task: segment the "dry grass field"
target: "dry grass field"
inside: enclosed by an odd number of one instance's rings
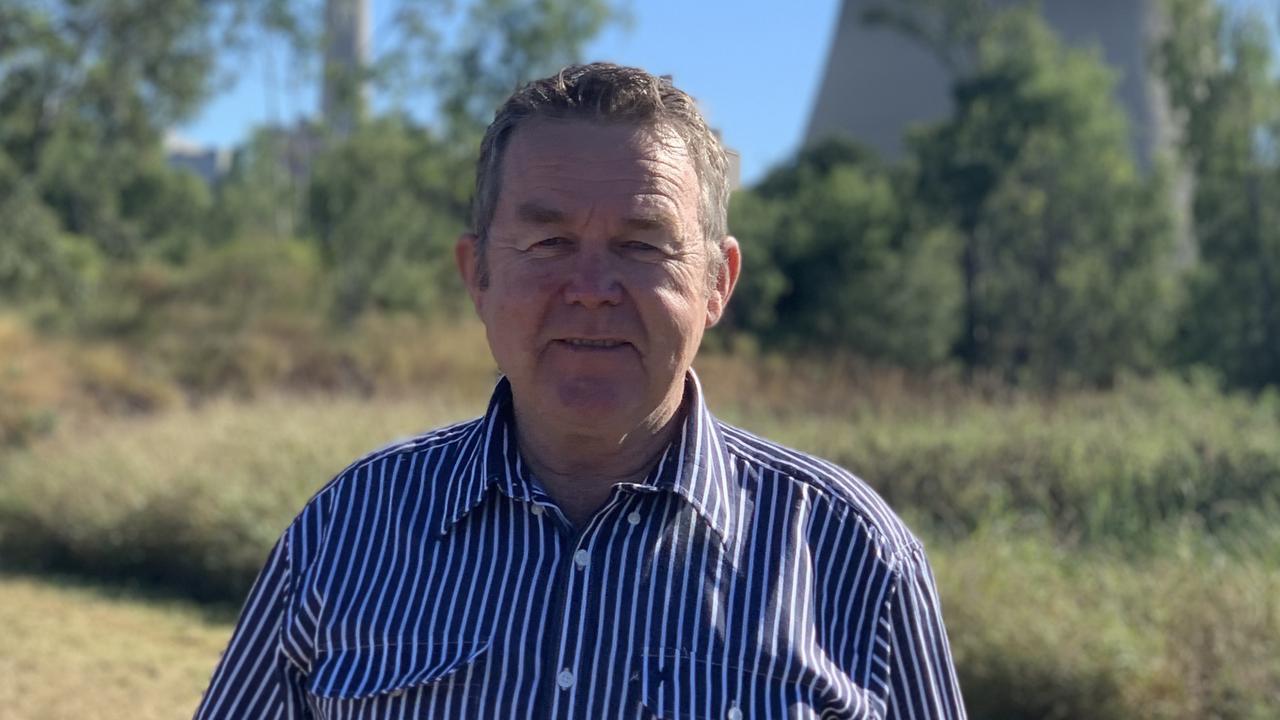
[[[224,614],[210,616],[209,611],[189,602],[163,601],[64,579],[42,579],[9,575],[0,577],[0,668],[0,715],[9,720],[155,720],[190,717],[231,630],[231,619]]]
[[[916,377],[843,358],[789,358],[736,350],[705,355],[697,364],[713,406],[727,421],[837,461],[869,480],[907,517],[929,545],[971,717],[1009,719],[1273,720],[1280,701],[1280,571],[1280,395],[1223,394],[1211,381],[1170,377],[1126,380],[1113,389],[1036,396],[995,384],[965,384],[949,376]],[[400,338],[398,325],[364,327],[353,377],[392,378],[387,384],[298,389],[266,382],[246,394],[225,393],[124,413],[84,410],[85,396],[57,397],[62,368],[103,397],[138,397],[123,375],[84,369],[30,338],[9,337],[22,377],[0,378],[0,399],[26,403],[25,414],[0,415],[23,439],[0,449],[0,568],[0,680],[0,717],[7,720],[162,718],[188,716],[229,634],[235,609],[274,539],[310,495],[351,460],[392,440],[481,413],[494,372],[477,348],[483,341],[472,325],[448,344],[424,335]]]

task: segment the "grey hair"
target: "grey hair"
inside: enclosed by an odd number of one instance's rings
[[[488,234],[500,193],[503,154],[516,129],[533,119],[587,120],[596,122],[625,123],[673,131],[681,138],[694,165],[700,192],[699,219],[703,238],[710,248],[709,281],[713,284],[724,259],[720,242],[727,234],[727,211],[729,195],[726,154],[690,95],[675,87],[670,76],[655,76],[641,69],[604,63],[567,66],[553,76],[529,82],[507,99],[496,113],[483,138],[478,159],[472,209],[472,230],[476,237],[481,287],[488,284],[485,256]]]

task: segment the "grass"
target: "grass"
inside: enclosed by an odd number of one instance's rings
[[[1127,718],[1251,720],[1272,717],[1280,699],[1280,588],[1280,397],[1224,394],[1207,381],[1166,378],[1124,381],[1114,390],[1035,398],[998,387],[966,386],[945,375],[923,379],[846,360],[707,355],[697,363],[713,406],[722,417],[779,441],[828,457],[867,478],[927,537],[972,718]],[[308,497],[351,460],[387,442],[481,412],[493,375],[474,325],[444,344],[390,319],[355,327],[338,356],[279,364],[295,394],[268,391],[275,379],[247,379],[236,399],[165,402],[163,411],[119,415],[73,412],[36,432],[16,421],[25,447],[0,450],[0,559],[5,567],[145,583],[206,601],[238,604],[274,539]],[[226,619],[209,621],[193,607],[107,593],[77,585],[0,576],[0,635],[28,649],[47,633],[60,647],[40,652],[0,652],[0,708],[29,695],[68,717],[143,717],[187,714],[229,631]],[[94,363],[61,361],[46,347],[10,332],[9,347],[25,348],[0,396],[20,399],[31,414],[62,392],[59,378],[99,378],[104,397],[145,396],[106,350]],[[99,683],[137,702],[73,704]],[[97,626],[128,629],[101,642],[61,636]],[[211,641],[174,642],[181,627],[208,629]],[[316,388],[343,387],[346,394],[316,394]]]
[[[1079,394],[1050,404],[1032,399],[891,402],[879,408],[847,390],[849,409],[841,414],[766,413],[753,404],[770,393],[768,382],[758,384],[759,392],[726,391],[733,374],[703,371],[725,417],[772,438],[831,459],[862,475],[920,530],[955,542],[994,522],[1043,532],[1067,547],[1112,546],[1136,557],[1161,552],[1161,534],[1180,528],[1246,543],[1276,543],[1276,534],[1264,532],[1280,503],[1280,402],[1223,395],[1206,387],[1169,379],[1130,384],[1108,394]],[[139,577],[184,589],[198,599],[241,598],[271,543],[308,497],[351,460],[392,440],[480,413],[487,385],[441,383],[433,395],[365,400],[349,396],[269,397],[250,402],[214,401],[197,408],[63,429],[25,449],[0,456],[0,552],[11,563],[120,577]]]
[[[1260,720],[1271,718],[1280,686],[1280,578],[1273,559],[1224,562],[1214,549],[1195,537],[1170,538],[1171,553],[1139,564],[1105,551],[1070,553],[1043,539],[991,527],[957,544],[936,543],[931,550],[956,661],[972,718],[1049,719]],[[63,578],[0,576],[0,703],[11,720],[182,717],[191,712],[229,635],[232,621],[227,612]]]
[[[956,663],[971,718],[1052,719],[1259,720],[1273,718],[1280,691],[1280,579],[1277,557],[1229,557],[1202,536],[1178,533],[1166,537],[1168,552],[1137,561],[1108,549],[1068,550],[1033,534],[992,527],[956,544],[936,542],[931,550]]]
[[[123,591],[96,587],[72,580],[0,575],[0,682],[0,705],[7,720],[157,720],[191,716],[231,630],[230,620],[212,616],[190,603],[158,601]]]
[[[471,408],[449,399],[365,402],[352,398],[285,399],[278,397],[247,404],[219,400],[197,409],[65,430],[26,451],[11,455],[0,471],[0,554],[10,563],[32,568],[54,568],[93,576],[141,579],[176,588],[202,600],[239,600],[255,576],[267,550],[307,498],[350,461],[390,441],[469,416]]]
[[[1126,382],[1108,392],[1080,392],[1050,400],[1025,395],[989,399],[944,388],[941,399],[912,389],[870,391],[839,387],[839,381],[813,383],[831,399],[813,401],[820,410],[789,415],[768,408],[786,407],[763,390],[742,407],[733,403],[734,392],[724,392],[725,415],[765,435],[830,459],[867,479],[895,507],[938,536],[961,539],[987,523],[1017,521],[1047,528],[1059,541],[1071,544],[1120,543],[1135,551],[1152,549],[1152,540],[1167,526],[1191,526],[1216,535],[1247,534],[1271,523],[1280,506],[1280,398],[1273,394],[1258,399],[1222,393],[1207,382],[1165,378]],[[770,388],[767,377],[753,385]]]

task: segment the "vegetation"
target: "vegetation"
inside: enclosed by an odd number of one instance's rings
[[[898,163],[838,138],[807,148],[732,199],[729,225],[743,243],[746,268],[735,302],[698,363],[715,408],[729,421],[836,461],[870,480],[929,542],[971,716],[1010,718],[1268,718],[1280,693],[1280,536],[1272,519],[1280,509],[1280,224],[1273,197],[1280,193],[1280,88],[1272,42],[1259,19],[1228,15],[1210,0],[1166,0],[1172,22],[1152,61],[1168,85],[1181,143],[1145,171],[1130,154],[1123,116],[1109,99],[1114,78],[1092,51],[1065,48],[1032,11],[983,0],[908,0],[881,4],[868,15],[936,53],[953,74],[954,114],[912,134]],[[466,4],[399,2],[392,42],[365,78],[390,102],[377,114],[350,93],[352,127],[261,128],[212,187],[164,162],[163,130],[193,113],[216,84],[215,59],[253,35],[286,38],[305,74],[320,38],[314,4],[296,1],[0,0],[0,560],[37,576],[0,575],[0,705],[16,717],[167,717],[190,710],[229,629],[227,622],[273,540],[305,500],[349,460],[390,440],[479,412],[495,372],[454,277],[450,243],[467,222],[472,154],[488,111],[515,83],[575,59],[588,38],[622,17],[612,2],[478,0]],[[198,608],[67,580],[55,571],[207,601]]]
[[[231,631],[231,617],[222,612],[212,613],[192,603],[161,599],[141,592],[87,584],[81,580],[0,574],[0,632],[6,640],[0,644],[0,701],[9,720],[164,720],[191,715]]]
[[[1177,22],[1159,50],[1158,61],[1183,128],[1182,152],[1194,174],[1192,212],[1200,259],[1188,278],[1189,302],[1180,323],[1177,350],[1181,362],[1202,362],[1218,369],[1234,384],[1255,388],[1277,383],[1280,373],[1280,217],[1277,203],[1267,200],[1280,194],[1280,91],[1272,40],[1263,22],[1230,23],[1222,12],[1203,0],[1170,0],[1169,6]]]
[[[770,363],[712,356],[700,361],[709,392],[723,416],[767,436],[833,460],[870,480],[885,497],[932,537],[958,541],[995,525],[1035,530],[1062,547],[1106,547],[1136,558],[1161,554],[1170,534],[1188,532],[1214,537],[1225,547],[1280,549],[1265,520],[1280,509],[1280,409],[1273,394],[1257,402],[1172,378],[1132,382],[1111,393],[1075,395],[1052,404],[1026,397],[986,400],[937,382],[944,400],[931,400],[920,389],[886,403],[860,403],[858,385],[822,379],[825,363],[799,384],[774,380],[758,369]],[[148,577],[208,598],[234,599],[243,595],[270,543],[306,499],[346,463],[390,440],[480,412],[492,374],[452,371],[440,370],[451,382],[421,387],[418,394],[370,403],[342,397],[266,398],[250,406],[219,402],[146,419],[64,430],[24,451],[6,455],[0,490],[0,551],[10,561],[118,576]],[[829,407],[794,405],[797,394],[826,395]],[[460,352],[452,357],[459,368],[470,359]]]
[[[935,543],[931,548],[953,649],[972,718],[1157,718],[1163,720],[1198,720],[1205,717],[1269,719],[1280,684],[1280,667],[1273,649],[1280,630],[1277,575],[1273,565],[1256,560],[1224,562],[1212,551],[1184,541],[1160,558],[1134,563],[1102,552],[1066,552],[1025,533],[991,531],[956,544]],[[161,718],[190,714],[230,632],[230,615],[155,596],[75,580],[0,576],[0,627],[8,641],[0,648],[0,696],[12,720],[56,720],[60,718]]]
[[[1280,498],[1280,455],[1275,444],[1280,418],[1274,399],[1256,401],[1173,379],[1127,384],[1117,393],[1072,396],[1052,405],[1020,395],[986,398],[953,380],[935,379],[931,388],[899,384],[896,372],[765,356],[750,360],[712,354],[699,362],[708,391],[726,418],[785,442],[833,457],[871,479],[922,531],[935,566],[963,686],[974,717],[1264,718],[1280,686],[1280,667],[1273,651],[1280,639],[1279,535],[1270,521]],[[8,565],[149,584],[235,608],[275,538],[303,502],[347,462],[389,440],[478,413],[488,386],[479,378],[467,387],[439,388],[415,398],[281,397],[212,402],[200,408],[58,432],[21,452],[8,454],[0,471],[0,552]],[[210,667],[217,647],[191,650],[191,666]]]
[[[1199,718],[1262,719],[1272,717],[1280,687],[1280,663],[1274,650],[1280,635],[1280,607],[1275,594],[1280,589],[1273,545],[1269,556],[1230,559],[1198,539],[1172,540],[1160,556],[1134,561],[1110,551],[1064,549],[1023,530],[984,532],[957,544],[935,544],[930,551],[938,579],[948,630],[969,715],[975,718],[1078,718],[1188,720]]]
[[[769,345],[797,350],[817,346],[856,351],[866,357],[914,369],[934,367],[949,356],[958,318],[960,287],[953,236],[944,229],[925,225],[912,215],[909,194],[900,174],[879,164],[864,151],[847,141],[831,140],[803,150],[795,160],[775,170],[754,189],[736,194],[731,205],[730,224],[746,246],[742,285],[729,309],[728,325]]]
[[[475,409],[438,399],[369,403],[349,398],[315,398],[307,400],[265,400],[247,407],[217,401],[197,411],[178,411],[158,418],[116,423],[51,439],[25,452],[8,456],[0,486],[0,551],[8,563],[33,568],[54,568],[107,578],[134,578],[177,589],[197,599],[233,602],[243,597],[275,539],[306,500],[350,461],[387,443],[450,421],[465,419]]]
[[[1258,390],[1280,379],[1280,249],[1272,204],[1279,177],[1280,82],[1263,22],[1228,15],[1209,0],[1167,0],[1172,30],[1154,54],[1153,70],[1165,77],[1183,142],[1145,173],[1132,157],[1124,115],[1111,100],[1114,78],[1095,52],[1065,47],[1033,10],[973,0],[909,0],[875,6],[868,20],[884,23],[937,54],[953,74],[953,115],[908,137],[907,157],[894,164],[839,139],[806,150],[733,199],[730,227],[743,239],[747,266],[739,301],[716,340],[796,352],[839,349],[919,372],[953,366],[1028,388],[1106,387],[1124,374],[1206,366],[1233,386]],[[366,79],[399,101],[376,116],[352,94],[351,128],[262,129],[239,156],[230,175],[211,189],[163,162],[162,129],[192,113],[214,84],[213,58],[251,30],[287,38],[305,74],[322,33],[306,2],[161,3],[154,33],[129,20],[151,10],[146,0],[40,3],[2,0],[0,13],[9,41],[0,49],[0,221],[13,229],[0,249],[0,301],[46,331],[78,339],[169,325],[173,304],[164,293],[259,253],[292,298],[267,321],[224,299],[215,283],[187,306],[214,343],[260,322],[317,338],[343,334],[367,315],[404,312],[451,321],[461,310],[449,247],[466,223],[471,159],[488,110],[517,81],[572,60],[588,38],[622,16],[610,3],[477,1],[435,17],[421,3],[401,2],[391,42]],[[200,395],[245,384],[233,374],[190,372],[180,350],[161,360],[183,389]],[[1178,209],[1179,167],[1190,172],[1191,205]],[[404,111],[419,100],[436,111],[429,124]],[[1180,216],[1188,237],[1179,251]]]

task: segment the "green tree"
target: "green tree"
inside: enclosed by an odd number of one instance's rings
[[[305,203],[309,179],[307,172],[312,153],[318,150],[321,130],[317,126],[301,125],[291,135],[276,128],[259,128],[236,152],[227,175],[220,180],[215,190],[215,200],[210,219],[209,234],[215,244],[244,237],[284,239],[299,236],[305,222]]]
[[[436,72],[441,107],[451,135],[478,147],[479,138],[497,106],[522,83],[548,74],[572,62],[580,61],[585,44],[608,25],[625,20],[625,15],[615,4],[603,0],[477,0],[470,5],[457,43],[446,49]]]
[[[972,43],[967,52],[948,55],[969,58],[971,65],[954,65],[953,117],[911,138],[919,198],[939,217],[956,226],[961,238],[960,265],[963,281],[962,328],[956,350],[968,366],[996,369],[1008,377],[1052,386],[1068,379],[1105,384],[1120,369],[1153,367],[1167,335],[1171,308],[1172,228],[1160,174],[1146,180],[1137,171],[1127,139],[1124,116],[1112,99],[1113,75],[1093,52],[1068,48],[1054,36],[1034,8],[1020,7],[986,14],[978,30],[940,34],[942,38]]]
[[[1183,362],[1206,364],[1219,370],[1230,383],[1254,388],[1280,382],[1280,203],[1280,92],[1271,40],[1263,20],[1256,16],[1233,22],[1221,7],[1207,0],[1169,0],[1170,32],[1159,49],[1158,60],[1182,129],[1182,154],[1194,176],[1193,221],[1200,261],[1189,283],[1189,298],[1176,341]]]
[[[945,230],[920,225],[899,179],[860,148],[842,140],[829,140],[806,149],[792,162],[771,172],[756,188],[736,194],[731,205],[730,224],[744,246],[743,286],[731,308],[730,325],[791,347],[847,348],[867,357],[916,368],[932,366],[945,358],[955,337],[959,291],[952,236]]]
[[[183,174],[166,166],[161,146],[163,129],[193,113],[210,88],[210,74],[219,38],[216,9],[221,3],[198,0],[0,0],[0,151],[37,192],[42,203],[54,212],[63,231],[92,238],[109,257],[131,258],[157,244],[160,253],[172,253],[192,237],[188,224],[207,206],[207,195]]]
[[[584,45],[609,25],[626,22],[628,16],[617,1],[604,0],[388,0],[390,23],[383,29],[379,52],[356,77],[342,77],[340,85],[362,81],[400,110],[427,111],[439,133],[472,150],[497,105],[523,82],[548,74],[571,62],[580,61]],[[285,38],[294,52],[294,65],[319,78],[322,72],[338,72],[333,67],[322,71],[320,61],[325,41],[323,21],[325,0],[265,0],[249,13],[255,25],[272,35]]]
[[[437,0],[397,0],[393,5],[384,48],[362,76],[394,108],[380,115],[356,113],[356,126],[348,133],[315,127],[319,155],[282,177],[277,159],[281,151],[265,133],[237,161],[233,173],[219,193],[218,224],[233,234],[243,227],[267,228],[276,235],[288,234],[294,217],[302,219],[293,229],[316,242],[334,285],[334,316],[345,322],[368,310],[410,310],[418,312],[447,307],[455,297],[452,240],[466,227],[474,159],[480,135],[497,105],[520,83],[577,60],[585,43],[621,15],[609,1],[538,0],[534,2],[488,0],[454,3]],[[259,9],[257,22],[269,32],[286,37],[302,65],[314,66],[324,40],[320,0],[271,0]],[[410,118],[409,107],[420,117],[425,109],[429,124]],[[283,203],[298,210],[280,212]],[[295,195],[290,186],[304,188]]]
[[[17,173],[4,156],[0,154],[0,228],[4,238],[0,245],[0,303],[35,306],[42,315],[63,307],[74,307],[83,302],[93,287],[100,269],[101,259],[93,244],[85,238],[62,232],[56,217],[41,201],[32,185]]]
[[[452,258],[452,241],[465,226],[469,185],[462,181],[453,151],[428,130],[403,117],[384,117],[359,127],[347,141],[335,145],[316,159],[308,196],[309,232],[314,235],[335,284],[335,311],[338,320],[349,320],[370,309],[427,311],[462,293],[451,291],[457,283]]]

